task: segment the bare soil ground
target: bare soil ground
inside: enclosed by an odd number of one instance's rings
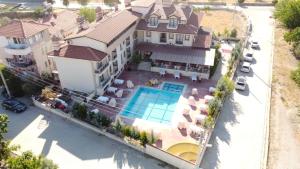
[[[189,0],[189,2],[223,2],[229,4],[233,4],[237,2],[237,0]],[[245,3],[272,3],[272,0],[245,0],[244,4]]]
[[[300,169],[300,88],[290,78],[290,72],[296,68],[298,62],[295,58],[290,51],[291,46],[283,40],[283,35],[286,30],[280,26],[277,22],[275,30],[275,40],[274,55],[273,70],[272,93],[271,107],[270,118],[270,138],[268,162],[268,169]]]
[[[210,10],[206,11],[202,21],[201,20],[201,25],[211,28],[215,33],[216,34],[220,33],[223,34],[225,29],[229,30],[230,32],[233,28],[237,29],[238,35],[239,37],[245,34],[246,28],[246,20],[238,13],[233,12],[229,11],[221,10]]]

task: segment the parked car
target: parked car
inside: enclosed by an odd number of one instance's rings
[[[257,41],[251,41],[251,45],[250,45],[252,49],[260,49],[260,47]]]
[[[243,62],[242,68],[240,69],[242,72],[249,73],[251,69],[250,66],[251,64],[248,62]]]
[[[239,77],[236,79],[235,88],[237,90],[245,90],[247,85],[246,80],[246,78],[244,77]]]
[[[252,62],[254,58],[253,51],[248,51],[246,52],[245,50],[244,55],[244,61],[251,62]]]
[[[20,113],[26,110],[27,108],[27,106],[23,103],[17,100],[13,99],[7,99],[2,102],[2,107],[5,109],[13,111],[17,113]]]

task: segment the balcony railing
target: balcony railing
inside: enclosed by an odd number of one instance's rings
[[[130,44],[130,40],[126,40],[126,46],[129,46]]]
[[[109,65],[109,63],[105,63],[105,64],[95,70],[95,73],[100,73],[104,71],[102,70],[105,70]]]
[[[25,68],[31,66],[35,64],[35,62],[31,60],[28,60],[24,62],[17,61],[14,59],[7,59],[7,61],[9,64],[10,65],[13,67]]]
[[[7,54],[14,55],[27,55],[32,51],[30,47],[28,45],[24,44],[10,44],[5,47],[5,51]]]
[[[111,79],[112,78],[107,78],[101,81],[100,82],[100,87],[102,87],[102,88],[106,86],[107,84]]]

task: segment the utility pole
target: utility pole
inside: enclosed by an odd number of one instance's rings
[[[0,75],[4,85],[6,89],[7,93],[9,97],[10,98],[11,98],[11,94],[7,85],[6,81],[2,72],[2,70],[0,70]]]

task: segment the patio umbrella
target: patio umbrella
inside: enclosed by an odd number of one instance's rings
[[[192,95],[198,95],[198,91],[197,88],[193,88],[192,91]]]
[[[127,83],[127,87],[129,88],[133,88],[134,86],[133,82],[130,80],[128,80]]]
[[[210,95],[206,95],[204,96],[205,102],[206,103],[207,103],[212,100],[214,99],[214,97]]]
[[[206,104],[201,104],[199,105],[200,111],[206,111],[208,107]]]
[[[189,105],[194,106],[196,105],[196,102],[194,97],[193,96],[189,96],[188,100],[189,104]]]
[[[118,98],[122,97],[123,93],[123,90],[121,89],[117,91],[116,95]]]
[[[109,102],[109,105],[112,107],[116,107],[116,101],[113,97]]]

